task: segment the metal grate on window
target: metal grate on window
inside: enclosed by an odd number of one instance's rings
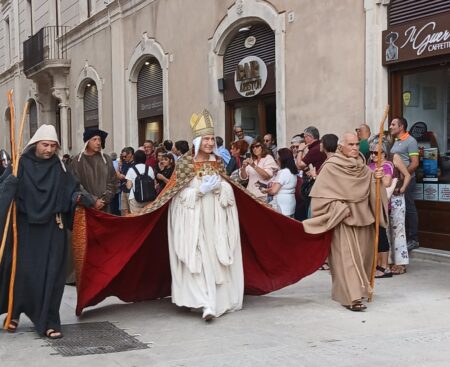
[[[162,94],[163,92],[163,74],[162,69],[159,63],[155,58],[151,58],[143,65],[139,73],[137,83],[137,98],[140,99],[146,98]]]
[[[98,90],[96,85],[93,81],[92,83],[91,81],[90,86],[86,86],[84,94],[84,111],[90,111],[98,109]]]
[[[226,49],[224,56],[224,63],[223,67],[225,75],[235,72],[236,67],[242,59],[248,56],[256,56],[260,58],[268,65],[275,62],[275,35],[272,29],[267,24],[256,24],[243,28],[235,35]],[[256,41],[253,47],[247,48],[245,46],[245,40],[251,36],[255,37]]]
[[[425,17],[445,12],[450,11],[450,0],[391,0],[388,10],[388,24],[391,26],[411,21]]]
[[[96,84],[92,81],[86,85],[84,95],[84,126],[92,128],[94,127],[98,127],[99,123],[98,102],[98,90]]]

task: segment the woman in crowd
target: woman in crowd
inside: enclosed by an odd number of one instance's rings
[[[259,139],[255,139],[250,146],[251,157],[244,160],[239,172],[240,179],[244,180],[248,180],[247,190],[261,200],[266,201],[267,197],[267,193],[263,193],[258,189],[261,187],[268,186],[270,180],[278,170],[278,166],[272,156],[268,152],[263,142]]]
[[[399,155],[395,154],[392,157],[392,161],[394,165],[394,177],[398,179],[396,186],[390,200],[390,206],[388,236],[390,243],[390,256],[391,270],[392,274],[397,275],[404,274],[406,271],[406,267],[409,263],[409,259],[406,236],[405,223],[405,215],[406,207],[404,195],[411,179],[411,176],[406,166]]]
[[[156,176],[156,180],[159,185],[159,192],[163,190],[166,184],[169,180],[174,170],[175,166],[174,160],[172,155],[167,153],[163,154],[159,162],[155,172]]]
[[[274,209],[286,216],[292,217],[294,216],[296,203],[295,196],[295,190],[297,183],[297,178],[298,170],[294,160],[293,153],[287,148],[278,149],[278,157],[277,161],[280,168],[274,180],[269,188],[260,188],[261,192],[269,195],[273,195],[273,199],[271,203]]]
[[[227,175],[231,176],[233,172],[237,171],[241,167],[243,162],[245,159],[245,155],[248,150],[249,144],[244,140],[239,140],[231,143],[230,149],[231,158],[226,168]]]
[[[389,226],[387,229],[387,234],[390,246],[389,262],[391,265],[390,270],[391,274],[395,275],[404,274],[409,261],[405,228],[405,203],[404,194],[409,184],[411,177],[406,166],[398,154],[389,155],[389,160],[393,165],[393,178],[395,181],[388,189],[388,197],[391,194],[389,205]],[[370,140],[370,146],[376,150],[377,137]],[[385,267],[386,263],[384,260],[385,254],[383,254],[383,259],[381,267]],[[376,276],[383,277],[379,272]]]
[[[383,278],[392,277],[392,274],[388,266],[389,250],[389,241],[388,241],[386,228],[379,227],[378,254],[375,278]],[[381,181],[382,184],[386,189],[388,191],[392,183],[394,172],[394,167],[392,163],[386,159],[388,155],[387,152],[387,142],[383,139],[382,146],[381,144],[382,150],[380,160],[380,165],[383,169],[384,175]],[[378,156],[377,150],[378,146],[376,140],[370,143],[369,150],[370,158],[368,166],[373,171],[377,168]]]
[[[129,199],[130,213],[138,213],[148,202],[141,203],[136,200],[134,194],[135,180],[137,176],[135,169],[140,173],[138,174],[144,174],[147,167],[148,171],[148,176],[154,180],[155,178],[154,171],[150,166],[146,167],[145,163],[146,161],[146,156],[145,152],[141,150],[137,150],[134,154],[134,165],[128,171],[126,175],[126,186],[130,191],[128,201]]]

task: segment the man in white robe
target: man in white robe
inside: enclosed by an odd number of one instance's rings
[[[193,115],[191,121],[194,137],[193,143],[195,148],[192,169],[196,174],[189,184],[176,194],[170,204],[168,218],[168,233],[170,260],[172,279],[172,302],[178,305],[203,310],[203,318],[208,321],[225,313],[241,309],[243,300],[244,282],[238,214],[233,190],[229,183],[222,179],[219,173],[223,165],[219,156],[216,152],[212,117],[206,110],[200,115]]]

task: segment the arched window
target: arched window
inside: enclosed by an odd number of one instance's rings
[[[35,133],[38,127],[37,107],[37,105],[34,99],[29,100],[29,121],[30,137],[32,137]]]
[[[89,80],[85,85],[84,94],[84,128],[99,128],[99,120],[98,97],[98,90],[96,85],[93,80]]]
[[[140,70],[137,82],[137,115],[139,123],[139,145],[142,145],[145,140],[150,140],[161,143],[163,134],[162,128],[163,126],[163,72],[161,66],[156,58],[152,57],[145,61]]]

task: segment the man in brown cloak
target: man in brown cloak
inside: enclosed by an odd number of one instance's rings
[[[375,188],[376,178],[380,178],[384,175],[381,169],[372,173],[366,165],[365,160],[359,153],[359,142],[357,136],[351,133],[345,133],[340,140],[337,152],[324,163],[310,194],[311,199],[312,218],[303,222],[305,231],[314,234],[334,229],[329,259],[332,278],[332,299],[340,303],[353,311],[363,311],[366,307],[362,302],[362,298],[368,298],[372,290],[370,286],[370,277],[374,255],[375,219],[375,207],[376,199]],[[381,206],[380,223],[383,227],[387,225],[387,198],[385,189],[381,187]]]
[[[83,151],[76,157],[72,160],[71,168],[74,175],[79,179],[82,186],[92,197],[95,203],[95,209],[110,213],[111,211],[110,204],[114,197],[117,189],[117,184],[116,173],[111,158],[103,152],[105,145],[105,141],[108,134],[104,131],[97,129],[86,128],[82,138],[85,143]]]

